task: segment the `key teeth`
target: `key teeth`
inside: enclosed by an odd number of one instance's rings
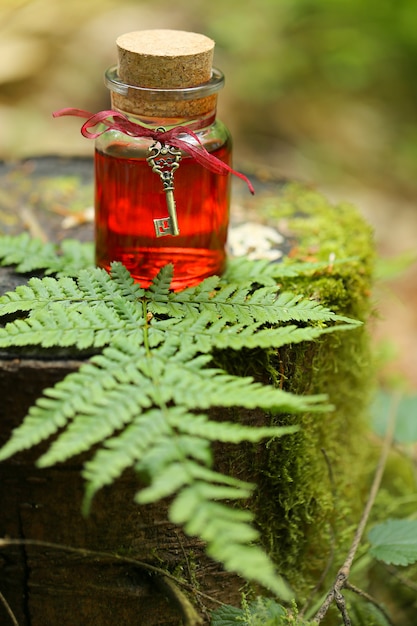
[[[165,218],[154,219],[154,225],[155,229],[156,237],[169,236],[167,235],[177,236],[179,235],[179,231],[178,227],[176,223],[173,224],[170,216]]]

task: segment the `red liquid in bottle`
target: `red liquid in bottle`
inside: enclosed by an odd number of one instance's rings
[[[171,287],[176,290],[197,284],[206,277],[223,272],[229,213],[230,175],[221,175],[210,172],[187,155],[183,156],[174,176],[174,194],[180,234],[176,236],[169,235],[157,238],[155,233],[154,220],[168,216],[166,197],[160,176],[152,170],[145,158],[130,157],[125,145],[113,144],[107,148],[106,154],[96,150],[95,159],[96,197],[96,263],[109,271],[111,261],[121,261],[133,276],[142,286],[147,287],[160,269],[169,262],[174,264],[174,277]],[[231,146],[228,142],[210,153],[230,165],[231,159]]]

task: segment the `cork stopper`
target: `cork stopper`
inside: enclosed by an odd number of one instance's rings
[[[148,30],[132,32],[122,35],[116,40],[119,56],[119,76],[126,83],[137,86],[162,89],[185,88],[202,84],[210,79],[213,60],[214,42],[206,36],[191,32],[168,30]]]
[[[116,43],[118,50],[118,74],[120,81],[131,87],[126,94],[112,93],[113,105],[128,112],[151,116],[166,116],[171,117],[201,115],[215,107],[216,95],[185,102],[181,102],[178,94],[170,101],[170,94],[163,94],[163,90],[181,90],[200,86],[211,80],[215,42],[209,38],[197,33],[164,29],[137,31],[124,34],[117,38]],[[145,89],[158,90],[159,94],[148,94]]]

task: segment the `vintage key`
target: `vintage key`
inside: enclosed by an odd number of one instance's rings
[[[162,218],[154,219],[155,232],[157,237],[169,235],[175,236],[179,235],[179,231],[174,194],[174,173],[179,166],[181,158],[181,151],[175,147],[159,142],[157,139],[149,148],[150,155],[147,160],[153,171],[159,175],[163,184],[163,189],[166,195],[166,201],[168,213],[168,217]],[[166,131],[162,127],[157,130]]]

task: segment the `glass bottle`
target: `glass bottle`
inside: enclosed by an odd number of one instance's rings
[[[159,154],[164,146],[147,137],[134,137],[115,129],[109,129],[95,140],[95,217],[96,263],[108,270],[112,261],[121,261],[140,284],[146,287],[161,268],[170,262],[174,265],[173,289],[177,290],[197,284],[206,277],[223,272],[226,256],[225,249],[229,217],[230,175],[214,173],[196,161],[184,150],[173,149]],[[224,86],[224,75],[212,66],[214,42],[199,34],[165,30],[161,31],[140,31],[123,35],[117,41],[120,64],[107,70],[104,81],[111,93],[112,109],[126,115],[129,120],[148,128],[166,130],[180,126],[191,130],[210,154],[231,166],[231,139],[229,131],[216,117],[217,92]],[[170,177],[172,191],[167,192],[163,183],[163,172]],[[182,138],[188,143],[198,144],[194,136],[183,134]],[[155,154],[159,167],[153,168],[155,164]]]

